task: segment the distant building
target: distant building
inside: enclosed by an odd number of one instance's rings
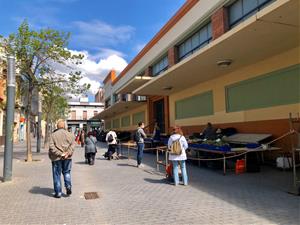
[[[72,131],[73,131],[77,128],[88,130],[95,128],[98,128],[102,126],[101,120],[97,119],[93,119],[93,117],[102,111],[103,111],[104,107],[104,103],[98,102],[88,102],[88,98],[86,97],[84,98],[80,98],[79,102],[68,102],[69,108],[70,108],[69,115],[67,121],[69,127],[72,127]]]
[[[104,90],[101,86],[95,96],[95,102],[102,102],[103,104],[104,100]]]

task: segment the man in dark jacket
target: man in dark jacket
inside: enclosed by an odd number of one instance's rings
[[[144,124],[143,122],[139,122],[138,124],[138,128],[135,135],[136,136],[135,140],[137,145],[137,166],[138,168],[143,167],[142,162],[144,146],[144,138],[146,138],[147,137],[143,129],[144,129]]]
[[[75,145],[75,141],[73,135],[65,129],[65,120],[59,120],[57,124],[57,129],[52,133],[50,138],[49,153],[49,157],[52,162],[52,166],[53,180],[55,195],[53,197],[60,198],[62,194],[61,179],[61,174],[63,174],[66,191],[66,195],[71,195],[72,191],[71,176],[71,172],[72,160],[71,158],[74,151]]]

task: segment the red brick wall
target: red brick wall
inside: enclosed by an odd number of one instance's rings
[[[170,67],[176,64],[177,63],[178,55],[177,47],[175,46],[171,48],[168,51],[168,59],[169,67]]]
[[[152,67],[147,67],[145,71],[145,76],[152,76]]]
[[[219,37],[223,34],[229,29],[228,20],[228,15],[227,8],[222,7],[212,15],[211,19],[212,25],[212,34],[213,40],[217,39]]]

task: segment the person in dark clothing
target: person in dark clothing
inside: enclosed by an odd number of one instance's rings
[[[85,139],[85,153],[86,163],[90,164],[88,165],[93,165],[95,160],[95,156],[97,151],[96,144],[97,140],[96,139],[92,134],[90,131]]]
[[[206,127],[200,135],[203,139],[205,139],[214,140],[216,137],[216,129],[214,128],[210,122],[208,122]]]
[[[153,137],[153,140],[158,141],[160,141],[160,133],[161,135],[160,127],[159,127],[157,122],[155,122],[154,127],[152,139]]]
[[[135,136],[136,136],[135,140],[137,145],[137,166],[138,168],[143,167],[142,162],[144,146],[144,138],[146,138],[147,137],[143,129],[145,127],[143,122],[139,122],[138,124],[138,128],[137,128]]]

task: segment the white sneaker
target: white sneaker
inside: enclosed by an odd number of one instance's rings
[[[141,164],[137,167],[142,168],[144,168],[144,166],[145,165]]]

